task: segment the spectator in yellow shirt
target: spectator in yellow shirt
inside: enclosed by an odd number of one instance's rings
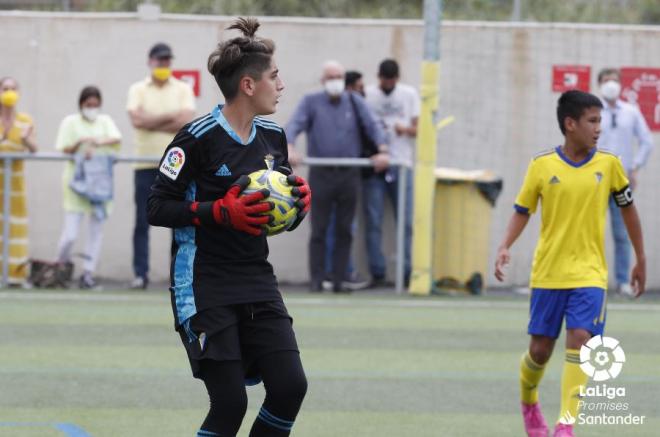
[[[94,86],[88,86],[82,89],[79,98],[79,112],[66,116],[60,124],[55,147],[59,151],[73,155],[82,155],[88,159],[95,155],[117,154],[120,146],[121,135],[110,115],[99,113],[102,102],[100,90]],[[65,213],[63,229],[58,248],[58,262],[65,263],[70,261],[72,250],[84,215],[89,215],[89,232],[86,240],[85,261],[79,283],[80,289],[100,289],[93,276],[99,257],[103,232],[102,226],[111,208],[111,201],[104,202],[102,206],[106,214],[99,215],[95,213],[96,206],[88,199],[75,192],[70,185],[74,175],[74,163],[70,161],[66,163],[63,175],[63,206]]]
[[[158,158],[162,156],[165,149],[182,126],[193,119],[195,104],[192,88],[186,83],[173,77],[170,69],[173,56],[171,48],[166,43],[157,43],[149,50],[148,63],[151,73],[148,77],[132,85],[128,93],[127,110],[135,131],[135,152],[137,156]],[[133,236],[133,268],[135,277],[130,287],[135,289],[144,289],[148,286],[149,258],[149,227],[146,210],[150,188],[158,172],[158,163],[140,163],[135,166],[135,192],[136,218]]]
[[[0,230],[3,226],[3,220],[8,218],[10,222],[9,235],[9,264],[8,279],[9,285],[20,286],[27,286],[28,236],[28,219],[26,203],[26,194],[24,174],[24,161],[15,159],[12,164],[12,177],[10,187],[10,215],[3,211],[4,164],[0,159],[0,205]],[[14,78],[5,77],[0,80],[0,154],[4,152],[16,153],[28,151],[32,153],[36,152],[37,148],[35,140],[34,125],[32,119],[28,114],[16,111],[16,105],[19,100],[18,83]]]

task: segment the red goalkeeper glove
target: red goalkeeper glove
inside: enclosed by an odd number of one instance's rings
[[[213,201],[192,203],[190,209],[195,215],[192,222],[197,225],[222,225],[257,236],[263,233],[261,225],[269,223],[273,218],[269,215],[261,215],[264,213],[273,210],[274,204],[262,201],[270,195],[269,189],[262,189],[244,196],[239,195],[250,184],[250,177],[242,175],[231,186],[223,198]]]
[[[299,210],[296,220],[288,230],[288,231],[292,231],[298,227],[309,211],[311,206],[311,190],[307,182],[302,177],[294,175],[289,175],[287,179],[288,184],[294,186],[291,193],[298,198],[296,205]]]

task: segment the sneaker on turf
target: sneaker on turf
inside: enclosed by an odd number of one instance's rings
[[[321,283],[321,291],[332,291],[333,287],[333,285],[332,281],[328,279],[324,279]]]
[[[521,403],[523,417],[525,429],[528,437],[547,437],[548,433],[548,427],[540,408],[539,402],[532,404]]]
[[[553,437],[574,437],[573,428],[573,426],[567,424],[557,423],[554,430]]]
[[[371,281],[363,280],[358,274],[354,274],[344,280],[341,284],[341,288],[346,289],[346,291],[354,291],[363,290],[369,287]],[[336,291],[333,283],[330,279],[326,279],[322,281],[322,289],[325,291]]]
[[[621,283],[617,288],[617,293],[623,296],[631,298],[634,297],[635,293],[634,289],[632,287],[629,283]]]
[[[369,287],[371,281],[365,280],[356,274],[352,275],[341,284],[347,289],[352,291],[363,290]]]
[[[129,288],[133,290],[143,290],[147,288],[148,284],[148,280],[143,277],[137,276],[136,276],[129,285]]]
[[[101,291],[102,288],[89,272],[84,272],[81,276],[79,280],[79,288],[84,290]]]

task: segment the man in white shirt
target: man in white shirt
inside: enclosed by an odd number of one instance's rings
[[[619,99],[621,90],[619,70],[608,68],[601,71],[598,76],[599,87],[603,102],[601,132],[598,142],[599,148],[607,149],[620,157],[629,179],[631,188],[635,190],[638,180],[638,172],[646,163],[653,147],[651,133],[642,115],[637,107]],[[615,246],[615,274],[618,293],[633,296],[633,290],[629,282],[630,260],[630,243],[621,214],[613,199],[610,199],[609,207],[610,211],[611,223]],[[634,149],[635,139],[638,147]]]
[[[369,85],[365,91],[367,103],[386,132],[386,141],[389,147],[390,158],[402,162],[411,167],[413,163],[417,125],[420,109],[420,100],[417,92],[413,87],[399,82],[399,66],[394,59],[385,59],[379,66],[378,85]],[[386,262],[381,246],[385,195],[389,198],[396,213],[398,202],[398,172],[395,167],[383,173],[365,175],[363,182],[363,202],[366,219],[366,239],[370,270],[374,286],[384,285],[386,273]],[[405,283],[408,283],[411,270],[410,248],[412,232],[412,172],[409,171],[406,183],[405,214],[404,266]]]

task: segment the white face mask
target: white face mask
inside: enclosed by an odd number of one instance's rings
[[[345,83],[343,79],[331,79],[325,81],[324,84],[325,91],[331,96],[335,97],[341,95],[345,88]]]
[[[616,100],[619,96],[621,91],[621,87],[620,83],[614,80],[609,80],[601,84],[600,88],[600,92],[603,97],[608,101],[612,101]]]
[[[99,114],[99,108],[97,107],[83,107],[81,111],[83,117],[92,122],[95,121]]]

